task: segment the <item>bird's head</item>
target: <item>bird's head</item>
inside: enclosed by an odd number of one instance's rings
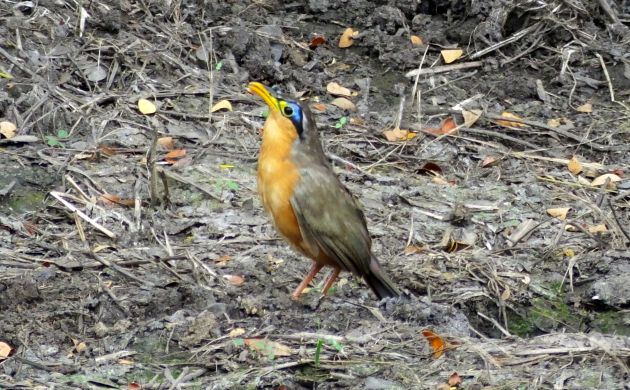
[[[285,131],[295,131],[296,137],[303,141],[311,137],[311,133],[317,133],[311,130],[316,128],[312,121],[310,112],[307,106],[302,107],[297,101],[284,98],[277,94],[273,94],[269,89],[259,82],[249,82],[249,91],[261,97],[266,102],[270,109],[270,117],[275,119],[277,122],[291,124]],[[312,136],[316,137],[316,134]],[[286,120],[280,119],[285,118]]]

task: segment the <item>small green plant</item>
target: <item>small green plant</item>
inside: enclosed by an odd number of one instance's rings
[[[344,116],[337,121],[337,122],[334,127],[337,129],[339,129],[343,127],[348,121],[348,117]]]
[[[53,147],[64,147],[64,143],[60,141],[67,139],[69,135],[68,131],[63,129],[58,130],[58,131],[56,136],[52,136],[50,135],[45,137],[47,142],[48,146]]]
[[[235,191],[239,189],[240,188],[239,184],[235,181],[230,179],[219,179],[215,184],[215,193],[217,194],[221,194],[224,190]]]
[[[322,347],[326,344],[328,344],[337,350],[338,353],[341,353],[343,350],[343,346],[336,340],[331,338],[326,340],[320,338],[317,341],[314,359],[314,362],[317,367],[319,367]]]
[[[220,71],[221,70],[223,66],[223,62],[221,61],[220,61],[216,64],[215,69],[216,71]]]

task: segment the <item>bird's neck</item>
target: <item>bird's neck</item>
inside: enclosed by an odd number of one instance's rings
[[[291,152],[292,146],[297,137],[297,133],[289,120],[274,113],[267,119],[263,131],[260,160],[266,159],[273,160],[284,160],[289,159]]]

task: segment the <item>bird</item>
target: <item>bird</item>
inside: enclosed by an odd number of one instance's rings
[[[262,139],[257,168],[257,185],[264,209],[270,216],[276,229],[292,248],[313,261],[310,270],[292,293],[291,299],[298,300],[305,289],[323,267],[331,267],[332,271],[326,279],[322,291],[324,297],[333,285],[341,271],[347,271],[362,278],[379,299],[400,296],[400,291],[385,272],[371,249],[371,240],[366,224],[366,218],[354,197],[338,178],[324,152],[315,120],[307,104],[301,104],[294,100],[283,97],[258,82],[250,82],[248,88],[250,92],[261,97],[269,107],[269,114],[262,129]]]

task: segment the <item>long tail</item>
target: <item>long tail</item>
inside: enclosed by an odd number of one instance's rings
[[[386,297],[396,297],[400,295],[400,292],[394,283],[390,279],[382,268],[377,258],[373,254],[372,256],[369,268],[370,271],[364,275],[364,280],[377,296],[380,300]]]

